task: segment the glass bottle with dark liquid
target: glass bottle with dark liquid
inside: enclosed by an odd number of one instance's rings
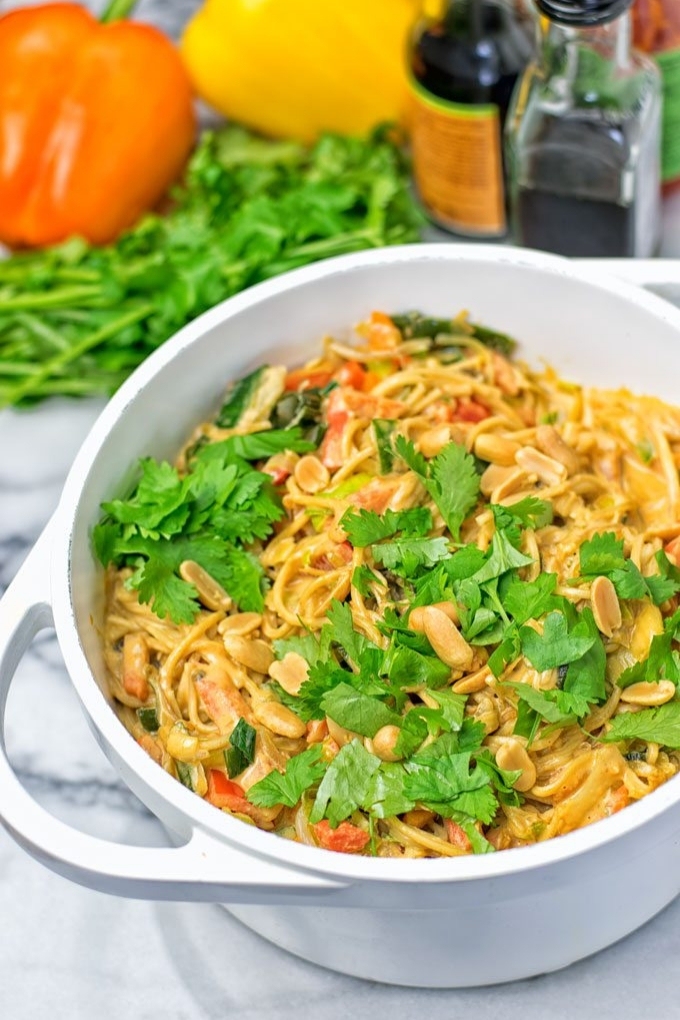
[[[533,54],[533,23],[523,4],[514,0],[448,0],[440,17],[418,25],[411,49],[411,93],[410,124],[415,182],[421,198],[432,219],[442,227],[465,236],[496,237],[504,236],[507,226],[502,144],[502,133],[514,85]]]
[[[507,132],[514,234],[520,244],[569,256],[647,257],[655,253],[660,236],[660,77],[652,62],[631,48],[630,0],[535,0],[546,21],[538,60],[529,66],[514,96]]]

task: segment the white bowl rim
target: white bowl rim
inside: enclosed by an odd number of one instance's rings
[[[325,260],[256,285],[219,304],[188,324],[145,360],[109,401],[90,431],[71,467],[54,520],[51,577],[55,626],[62,653],[79,698],[96,729],[130,767],[140,783],[133,788],[143,801],[140,789],[149,788],[196,828],[235,848],[295,869],[350,882],[440,884],[499,878],[557,864],[602,847],[640,828],[680,802],[680,776],[675,777],[636,803],[610,817],[573,832],[534,845],[491,854],[451,858],[401,860],[348,855],[299,844],[244,823],[212,807],[164,771],[143,751],[118,719],[92,675],[76,627],[70,569],[73,520],[84,483],[108,433],[140,390],[169,362],[207,330],[267,298],[334,275],[374,266],[405,262],[460,261],[528,266],[612,293],[625,303],[640,307],[677,330],[680,343],[680,310],[654,295],[591,266],[581,267],[559,256],[507,246],[432,243],[373,249]]]

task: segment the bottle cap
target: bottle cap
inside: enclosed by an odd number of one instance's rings
[[[604,24],[614,20],[626,12],[634,0],[536,0],[536,4],[541,13],[551,20],[563,25],[575,27],[590,27]]]

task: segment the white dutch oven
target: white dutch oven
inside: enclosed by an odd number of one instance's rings
[[[436,987],[480,985],[522,978],[561,968],[606,946],[643,924],[680,892],[680,779],[674,779],[638,804],[584,830],[529,848],[470,858],[403,861],[353,857],[295,844],[254,828],[213,809],[161,770],[122,727],[110,705],[96,627],[101,607],[101,576],[92,559],[89,537],[102,501],[126,490],[139,456],[172,457],[191,429],[218,407],[226,382],[264,361],[296,363],[315,352],[324,333],[342,333],[372,310],[419,310],[441,317],[467,307],[475,319],[521,338],[521,355],[536,364],[545,358],[572,379],[609,387],[623,385],[676,401],[680,351],[680,312],[642,291],[554,257],[504,248],[434,245],[376,251],[334,259],[258,286],[210,311],[179,333],[137,371],[104,410],[74,462],[57,512],[0,604],[0,711],[2,715],[15,667],[37,630],[54,626],[65,662],[98,742],[124,780],[173,835],[174,849],[121,846],[77,832],[47,814],[20,785],[0,744],[0,817],[14,838],[44,864],[68,878],[101,891],[132,897],[220,902],[260,934],[304,958],[346,973],[391,983]]]

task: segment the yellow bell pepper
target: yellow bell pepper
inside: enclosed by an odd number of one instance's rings
[[[408,32],[421,10],[421,0],[207,0],[186,28],[180,47],[197,93],[223,115],[269,135],[291,137],[310,142],[322,129],[360,135],[380,121],[401,119],[406,89],[405,51]]]

